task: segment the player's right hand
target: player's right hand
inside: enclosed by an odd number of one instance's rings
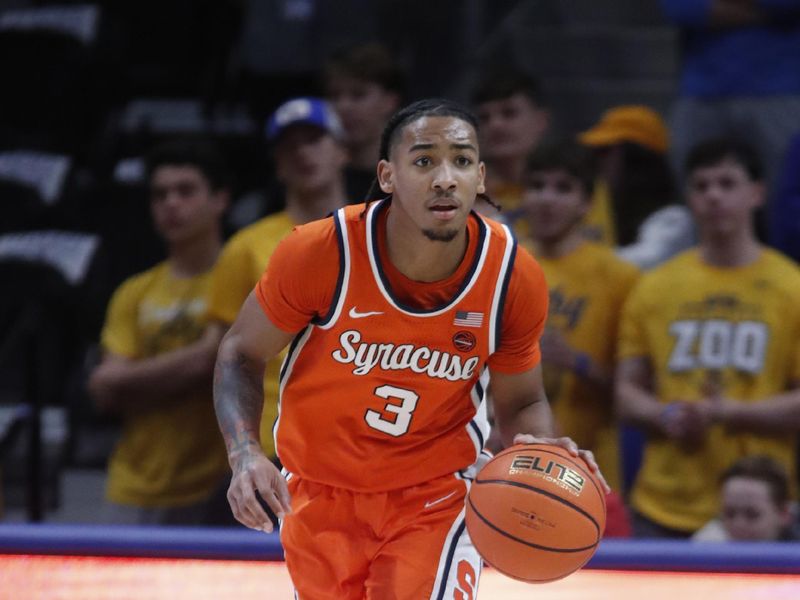
[[[233,474],[227,495],[234,517],[247,527],[269,533],[273,528],[271,520],[259,501],[258,494],[280,520],[291,512],[291,500],[286,480],[274,464],[261,451],[250,451],[237,457],[233,465]]]

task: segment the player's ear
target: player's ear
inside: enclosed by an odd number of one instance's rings
[[[393,193],[393,172],[391,163],[385,160],[380,160],[377,167],[377,177],[381,190],[385,193],[389,194]]]
[[[486,194],[485,179],[485,164],[482,160],[479,164],[479,179],[477,189],[478,194]]]

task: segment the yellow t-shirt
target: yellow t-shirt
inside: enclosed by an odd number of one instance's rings
[[[800,271],[795,264],[775,251],[763,248],[758,259],[748,266],[723,269],[704,264],[696,248],[680,255],[642,277],[625,306],[620,330],[619,357],[647,357],[654,372],[654,391],[660,402],[700,400],[709,385],[721,386],[722,396],[744,402],[756,402],[787,390],[800,376]],[[795,474],[795,436],[733,432],[716,425],[710,429],[705,442],[699,449],[687,450],[665,439],[652,437],[646,445],[642,465],[632,492],[632,505],[643,515],[667,527],[694,532],[717,514],[718,478],[725,469],[742,456],[760,453],[770,455]]]
[[[583,220],[582,233],[586,239],[613,247],[616,243],[616,235],[610,194],[607,184],[602,180],[596,180],[595,186],[589,209]],[[529,237],[530,229],[521,209],[524,188],[520,185],[505,183],[493,185],[489,193],[490,197],[501,206],[502,210],[499,214],[491,215],[506,221],[511,225],[516,236],[520,239]]]
[[[587,354],[591,361],[613,372],[619,320],[624,302],[638,275],[636,267],[616,257],[611,248],[592,242],[585,242],[567,255],[554,259],[537,256],[547,281],[550,298],[547,327],[557,330],[573,350]],[[593,452],[606,479],[614,489],[620,489],[621,475],[617,424],[614,419],[612,398],[609,390],[604,393],[572,372],[550,365],[546,361],[542,364],[545,387],[560,432],[574,439],[579,446]]]
[[[212,273],[207,313],[209,320],[219,321],[228,325],[234,322],[243,303],[261,277],[278,243],[296,225],[286,212],[281,212],[266,217],[237,232],[226,244]],[[285,351],[267,363],[263,382],[265,399],[260,427],[261,442],[265,453],[269,456],[275,456],[273,428],[277,415],[277,407],[280,369]]]
[[[612,247],[616,245],[617,241],[610,191],[604,180],[599,179],[595,181],[594,191],[589,209],[583,219],[582,232],[586,239],[604,244]]]
[[[222,482],[228,469],[225,449],[215,416],[210,388],[206,393],[167,402],[164,406],[133,414],[125,418],[122,434],[110,458],[106,495],[114,502],[144,507],[168,507],[189,505],[207,498]],[[206,299],[210,272],[191,278],[177,278],[172,275],[168,264],[164,262],[151,269],[128,279],[117,289],[111,300],[101,338],[104,349],[112,354],[133,359],[149,358],[187,346],[201,338],[206,324]]]

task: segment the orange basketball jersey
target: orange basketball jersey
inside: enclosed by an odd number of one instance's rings
[[[407,487],[467,468],[475,462],[490,431],[484,399],[489,377],[487,360],[497,347],[505,296],[516,253],[516,242],[506,226],[478,217],[476,251],[461,287],[450,302],[430,310],[421,310],[402,304],[393,294],[381,264],[377,235],[379,212],[387,203],[372,203],[365,217],[360,217],[361,207],[345,207],[332,217],[339,243],[340,265],[337,286],[327,315],[316,319],[295,337],[281,371],[279,415],[274,429],[278,454],[287,470],[303,478],[336,487],[366,492],[378,492]]]

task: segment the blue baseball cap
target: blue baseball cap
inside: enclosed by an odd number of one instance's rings
[[[266,127],[266,137],[271,142],[275,142],[278,138],[288,127],[299,124],[306,124],[316,126],[331,134],[334,138],[341,139],[343,132],[340,120],[329,103],[319,98],[309,97],[300,97],[289,100],[278,107],[268,120]]]

